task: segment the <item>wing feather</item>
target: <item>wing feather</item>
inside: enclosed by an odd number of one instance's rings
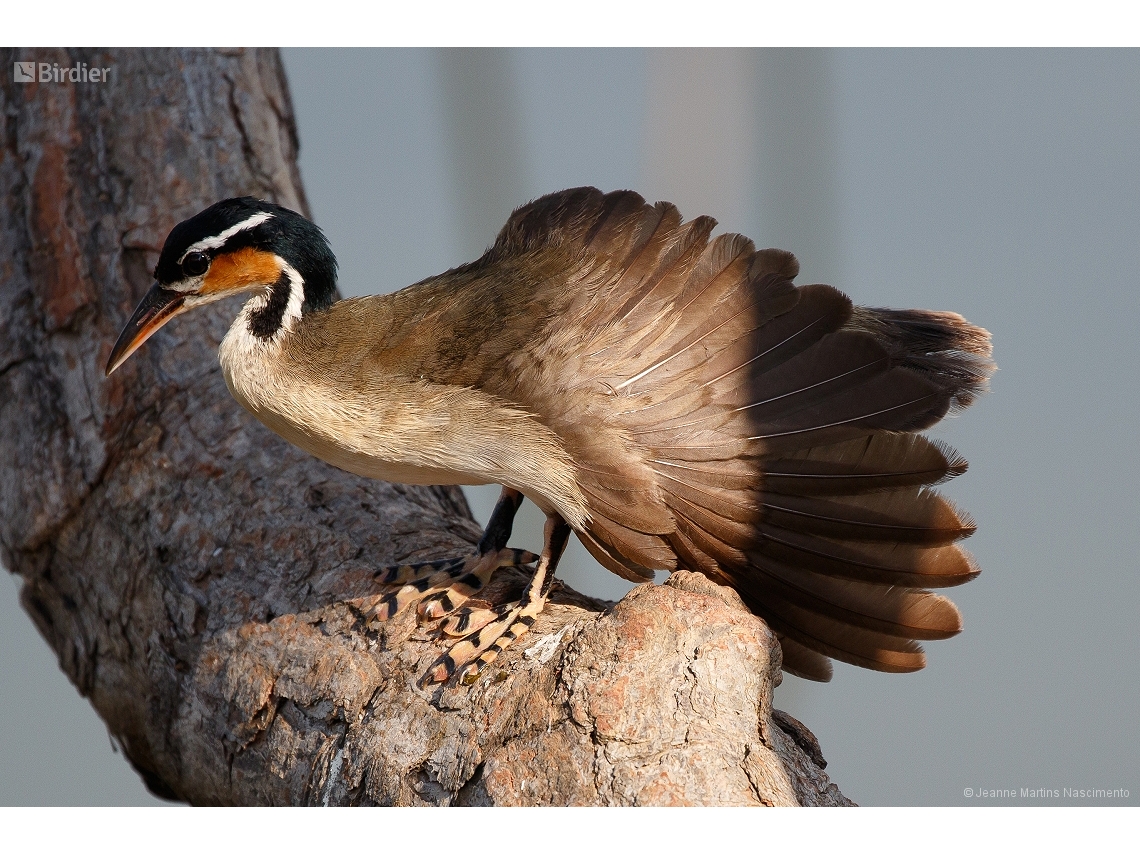
[[[580,188],[541,198],[516,211],[482,260],[447,274],[448,287],[470,290],[467,312],[504,311],[483,304],[514,299],[508,320],[462,358],[472,384],[536,415],[561,438],[575,463],[590,519],[578,535],[600,563],[628,579],[645,580],[653,569],[691,568],[735,589],[783,640],[785,669],[812,679],[830,679],[830,657],[885,671],[915,671],[926,662],[917,640],[949,637],[962,627],[952,602],[925,589],[962,583],[978,575],[977,565],[955,542],[973,532],[973,521],[930,488],[966,470],[965,461],[950,448],[916,434],[980,395],[993,368],[988,333],[951,313],[855,308],[844,294],[826,285],[794,286],[798,264],[789,252],[757,249],[738,234],[709,239],[716,222],[705,216],[686,223],[670,203],[647,204],[638,194]]]

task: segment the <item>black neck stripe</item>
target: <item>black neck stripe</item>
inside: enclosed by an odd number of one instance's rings
[[[292,284],[287,272],[283,272],[272,288],[265,306],[251,313],[249,319],[249,330],[252,335],[263,340],[267,340],[271,338],[281,329],[288,304]]]

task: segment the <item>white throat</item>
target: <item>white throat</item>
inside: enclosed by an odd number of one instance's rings
[[[255,333],[259,324],[258,319],[264,318],[274,298],[274,290],[279,284],[266,287],[255,294],[246,302],[221,343],[219,349],[219,359],[228,384],[236,395],[235,384],[242,387],[252,384],[264,389],[269,379],[268,368],[279,351],[283,341],[296,327],[301,318],[304,299],[303,282],[300,274],[291,266],[282,261],[282,271],[288,283],[288,292],[279,325],[268,335]],[[246,395],[238,396],[240,401],[254,389],[244,389]]]

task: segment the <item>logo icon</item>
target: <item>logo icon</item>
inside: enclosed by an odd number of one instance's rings
[[[36,76],[36,65],[35,61],[23,62],[18,61],[14,63],[13,76],[16,83],[24,83],[35,82]]]

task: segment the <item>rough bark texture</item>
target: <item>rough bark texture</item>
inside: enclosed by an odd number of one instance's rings
[[[404,487],[359,479],[326,466],[272,436],[229,399],[214,351],[236,307],[211,307],[180,318],[106,381],[102,370],[118,330],[150,283],[149,272],[170,227],[218,198],[248,193],[306,209],[296,164],[297,140],[280,60],[274,51],[35,51],[36,60],[113,68],[109,84],[16,84],[7,77],[2,93],[4,128],[0,175],[0,543],[4,563],[24,580],[22,601],[77,688],[88,697],[153,791],[166,797],[207,804],[849,804],[813,761],[810,734],[771,711],[771,689],[779,677],[779,649],[764,623],[744,610],[735,594],[693,574],[677,573],[665,587],[642,586],[614,606],[562,590],[532,632],[473,687],[419,691],[414,684],[441,649],[409,614],[381,626],[367,621],[376,566],[468,551],[479,535],[458,489]],[[0,69],[23,57],[12,50],[0,58]],[[495,587],[518,583],[506,573]]]

